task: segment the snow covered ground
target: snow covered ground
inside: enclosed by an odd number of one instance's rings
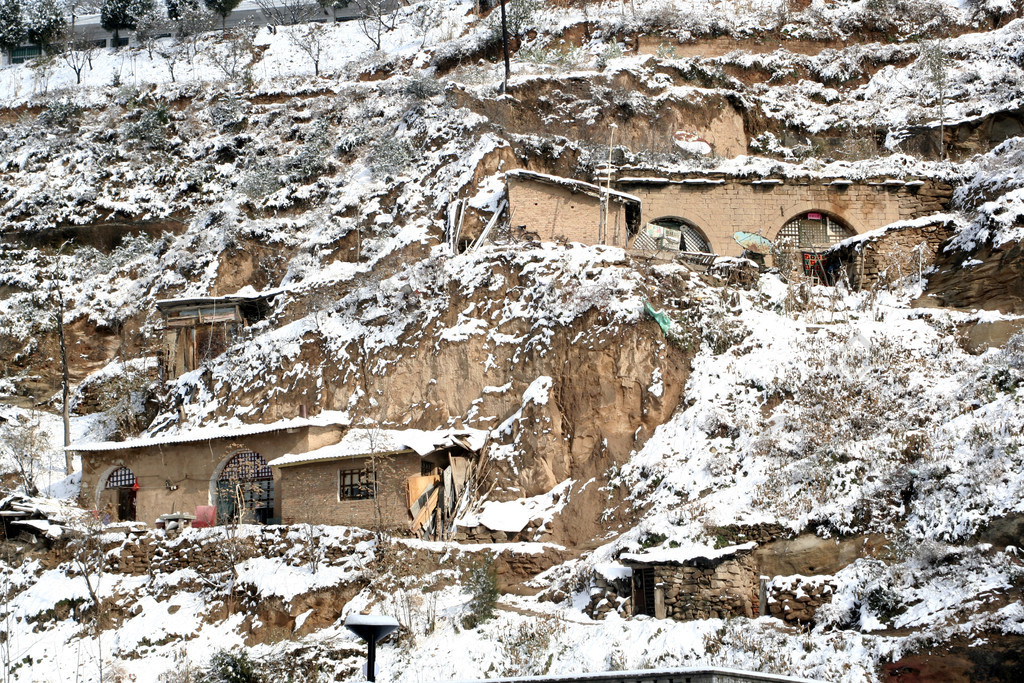
[[[669,311],[675,341],[695,353],[683,404],[605,483],[628,490],[634,526],[619,537],[540,576],[539,586],[573,595],[563,603],[506,595],[495,619],[470,630],[461,624],[470,602],[458,557],[502,550],[500,546],[398,544],[446,560],[427,574],[384,563],[374,542],[343,528],[290,529],[280,554],[251,558],[207,575],[193,570],[102,576],[98,591],[118,620],[97,639],[87,618],[88,587],[75,563],[46,566],[32,555],[0,562],[4,661],[19,680],[97,680],[100,657],[114,678],[169,681],[224,649],[244,650],[264,663],[322,664],[324,678],[358,679],[357,643],[341,622],[364,608],[393,615],[406,626],[400,640],[382,648],[380,681],[413,681],[711,664],[799,674],[831,681],[879,680],[878,664],[958,640],[981,647],[991,636],[1023,634],[1018,550],[980,541],[990,521],[1024,512],[1022,340],[975,357],[962,350],[958,329],[983,314],[910,307],[922,286],[914,278],[871,293],[816,289],[767,275],[750,291],[693,282],[689,309]],[[97,52],[79,87],[63,62],[0,68],[0,103],[39,108],[0,128],[0,197],[5,231],[140,220],[177,226],[172,235],[131,237],[115,249],[21,247],[0,265],[0,316],[20,355],[53,358],[39,347],[52,332],[51,309],[39,291],[40,273],[62,285],[70,319],[106,329],[134,328],[150,347],[158,337],[153,301],[171,296],[224,295],[222,264],[246,252],[284,302],[272,318],[249,329],[226,353],[172,383],[148,435],[260,422],[280,395],[307,385],[319,402],[339,386],[351,388],[341,407],[366,410],[376,399],[357,389],[361,353],[382,373],[405,354],[475,340],[494,350],[487,364],[512,367],[550,350],[552,335],[594,312],[607,333],[639,324],[647,292],[677,267],[640,265],[615,248],[500,243],[455,256],[445,235],[449,202],[461,196],[486,214],[497,207],[502,169],[477,178],[483,160],[529,148],[522,138],[449,101],[441,89],[455,85],[482,99],[496,98],[501,64],[479,58],[492,28],[472,15],[472,2],[412,4],[377,52],[354,22],[328,26],[319,79],[291,38],[297,27],[252,32],[253,60],[235,75],[222,68],[233,43],[213,35],[201,39],[198,56],[175,64],[143,49]],[[853,41],[880,20],[868,2],[814,3],[794,14],[782,0],[735,2],[638,0],[579,8],[544,6],[529,22],[537,31],[513,62],[513,87],[573,77],[611,84],[623,76],[645,85],[649,102],[713,91],[744,99],[754,111],[812,134],[850,125],[888,130],[882,155],[854,161],[820,157],[760,136],[767,157],[658,159],[659,169],[850,177],[925,175],[957,182],[955,249],[1014,244],[1024,238],[1024,149],[1019,136],[965,162],[923,161],[899,151],[910,128],[969,120],[1022,106],[1024,20],[951,37],[941,46],[948,60],[941,94],[916,40]],[[713,546],[718,526],[761,521],[827,536],[880,532],[890,539],[886,556],[860,559],[833,577],[837,591],[812,631],[790,628],[771,618],[672,622],[646,618],[591,620],[584,611],[594,573],[622,572],[619,553]],[[706,58],[632,54],[617,35],[656,27],[675,37],[784,35],[808,39],[850,39],[848,45],[809,56],[783,49]],[[61,422],[50,413],[0,407],[0,469],[17,470],[12,449],[33,424],[46,443],[32,480],[54,496],[74,497],[75,481],[63,481]],[[558,525],[574,480],[541,495],[510,502],[485,501],[462,520],[513,532],[540,518],[540,534]],[[521,444],[501,441],[552,396],[550,375],[527,382],[512,417],[467,412],[466,424],[492,430],[491,454],[512,463]],[[233,595],[269,609],[302,605],[271,644],[246,641],[260,618],[227,607]],[[73,441],[104,440],[117,428],[108,415],[97,413],[72,419]],[[972,28],[968,8],[946,1],[922,3],[938,25]],[[559,44],[559,31],[587,19],[596,29],[581,48]],[[721,75],[716,88],[675,85],[664,72]],[[127,367],[115,361],[78,386],[76,401]],[[537,133],[534,143],[584,158],[584,144]],[[317,594],[348,602],[337,618],[319,624]],[[233,547],[222,531],[193,531],[184,538],[199,545]],[[918,16],[896,15],[891,35],[906,37],[921,28]],[[723,75],[737,67],[770,76],[750,87]],[[331,561],[308,554],[327,545],[352,551]],[[439,62],[466,60],[436,81]],[[224,406],[229,391],[259,399]],[[483,389],[489,397],[511,393],[511,383]],[[541,544],[518,544],[519,552],[542,553]],[[4,376],[0,393],[14,393],[14,380]],[[485,300],[508,286],[508,300]],[[330,361],[308,358],[315,347]]]

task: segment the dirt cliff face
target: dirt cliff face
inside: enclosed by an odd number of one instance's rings
[[[1024,268],[1024,246],[1020,243],[1011,243],[1002,248],[985,248],[973,253],[956,251],[940,253],[936,265],[939,271],[930,277],[925,296],[934,298],[941,306],[961,308],[978,308],[1014,314],[1024,313],[1024,279],[1020,276]]]

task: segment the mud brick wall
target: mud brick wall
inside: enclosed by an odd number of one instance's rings
[[[509,177],[507,181],[511,225],[514,231],[521,226],[524,233],[535,235],[540,241],[565,241],[598,244],[601,219],[601,201],[596,197],[581,193],[575,193],[563,187],[535,181]],[[611,200],[608,204],[608,224],[606,244],[625,247],[627,238],[625,207],[619,201]]]
[[[805,624],[812,623],[818,608],[831,601],[835,588],[834,580],[829,577],[818,576],[814,577],[793,576],[791,577],[775,577],[768,586],[768,610],[770,615],[790,623]]]
[[[374,529],[376,506],[373,499],[356,500],[340,498],[340,471],[369,470],[369,458],[325,462],[317,462],[279,468],[280,476],[277,494],[284,524],[303,523],[356,526]],[[411,518],[408,507],[406,481],[408,477],[420,475],[422,458],[415,454],[399,454],[387,457],[385,465],[378,472],[378,501],[382,518],[380,522],[388,528],[408,529]]]

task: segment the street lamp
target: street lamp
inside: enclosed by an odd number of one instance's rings
[[[355,614],[347,617],[344,626],[368,643],[366,671],[367,681],[376,681],[375,663],[376,655],[376,644],[399,627],[398,621],[391,617]]]

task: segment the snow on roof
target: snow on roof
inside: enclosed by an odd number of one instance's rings
[[[610,198],[625,204],[629,203],[642,204],[641,199],[637,196],[606,188],[579,180],[521,169],[514,169],[506,172],[506,177],[516,178],[535,181],[564,187],[573,192],[579,192],[600,198],[603,194]]]
[[[419,455],[424,456],[441,449],[458,446],[477,451],[482,449],[487,431],[475,429],[441,429],[429,431],[413,429],[389,430],[359,428],[348,431],[339,443],[307,452],[288,454],[272,460],[268,464],[273,467],[293,466],[310,462],[336,460],[374,454],[414,451]]]
[[[662,564],[681,565],[700,560],[712,561],[728,557],[751,550],[757,546],[755,541],[742,544],[719,548],[713,548],[705,546],[694,546],[674,548],[661,548],[639,553],[623,553],[620,557],[621,561],[647,565]]]
[[[158,309],[182,305],[197,305],[226,304],[230,305],[253,302],[268,301],[284,291],[282,288],[258,292],[249,285],[234,294],[221,296],[206,296],[180,297],[157,300],[155,303]]]
[[[149,447],[248,436],[290,429],[318,426],[348,425],[351,421],[349,414],[343,411],[323,411],[317,415],[307,418],[290,418],[267,424],[237,424],[203,427],[183,432],[177,432],[170,434],[145,436],[118,442],[89,442],[68,445],[64,450],[83,452],[98,452]]]
[[[833,252],[849,248],[858,244],[878,239],[890,231],[918,228],[939,224],[946,224],[956,220],[956,215],[948,213],[937,213],[913,219],[898,221],[870,231],[852,236],[831,246],[828,251]]]

